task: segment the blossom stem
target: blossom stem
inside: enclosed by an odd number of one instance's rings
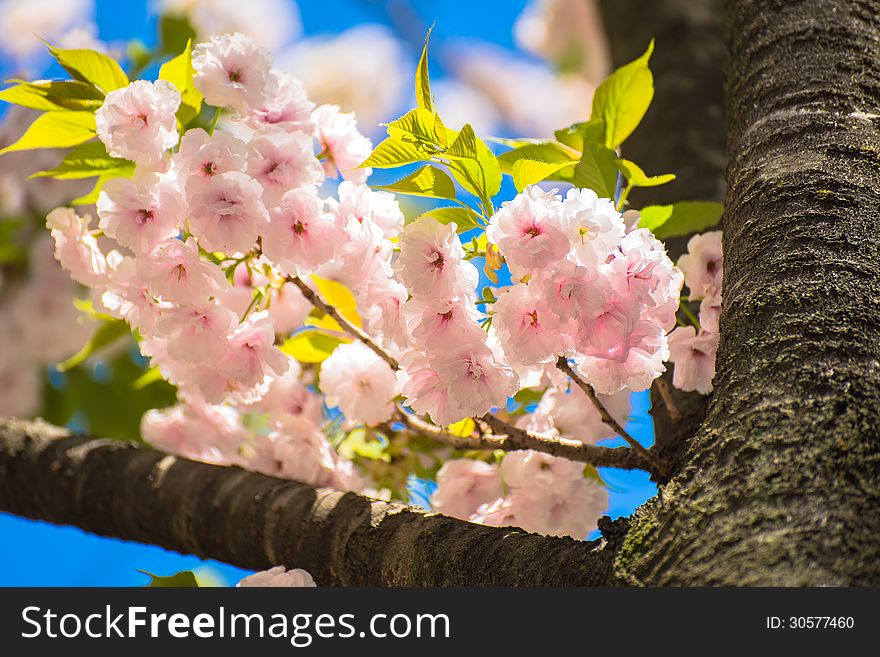
[[[670,419],[675,424],[679,423],[682,419],[682,415],[675,402],[670,389],[666,382],[661,379],[657,379],[655,382],[657,389],[663,401]]]
[[[680,308],[689,320],[697,330],[701,329],[699,319],[695,315],[688,307],[686,302],[680,303]]]
[[[668,464],[658,458],[642,445],[633,437],[617,422],[598,398],[592,386],[575,372],[564,357],[560,356],[556,361],[557,368],[563,372],[586,394],[598,411],[603,422],[611,428],[627,442],[633,450],[639,453],[646,462],[652,465],[656,473],[665,476],[668,472]]]
[[[213,118],[208,132],[212,136],[215,130],[220,118],[221,112],[221,107],[216,107]]]
[[[298,276],[288,276],[287,280],[295,285],[310,303],[331,317],[348,333],[359,340],[369,348],[395,371],[399,369],[399,362],[386,352],[378,345],[363,331],[346,318],[333,306],[325,302],[317,292],[311,288]]]
[[[397,405],[396,419],[412,431],[423,434],[460,450],[493,450],[512,451],[529,449],[600,467],[613,467],[630,470],[647,468],[645,461],[632,450],[625,448],[613,448],[590,445],[574,440],[531,433],[511,425],[490,413],[474,420],[488,425],[490,432],[481,432],[467,436],[460,436],[424,420]]]

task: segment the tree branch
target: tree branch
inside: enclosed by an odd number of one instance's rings
[[[412,430],[426,435],[460,450],[500,450],[509,451],[529,449],[543,452],[600,467],[613,467],[629,470],[650,468],[649,464],[633,451],[627,448],[612,448],[590,445],[574,440],[531,433],[509,424],[489,413],[477,419],[490,426],[493,433],[482,433],[468,436],[459,436],[430,423],[398,407],[397,419]]]
[[[667,476],[669,471],[669,464],[653,454],[628,433],[611,415],[597,396],[592,386],[578,375],[571,367],[566,359],[561,356],[556,361],[557,368],[566,374],[585,394],[591,401],[598,411],[603,422],[611,428],[627,442],[646,462],[652,466],[652,472],[663,477]]]
[[[400,505],[282,480],[234,467],[221,467],[170,456],[143,446],[116,441],[73,436],[66,431],[39,421],[0,420],[0,510],[30,518],[74,525],[97,534],[149,543],[250,569],[265,569],[275,565],[306,568],[320,585],[421,585],[425,586],[602,585],[611,583],[614,559],[625,532],[607,531],[608,537],[590,542],[528,534],[522,530],[478,525]]]

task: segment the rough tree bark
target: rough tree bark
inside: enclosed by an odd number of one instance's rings
[[[659,495],[628,519],[601,525],[605,539],[590,543],[535,537],[516,530],[487,528],[252,474],[164,457],[150,450],[79,438],[48,439],[43,429],[24,423],[5,423],[0,430],[0,509],[161,545],[254,568],[278,563],[312,569],[323,584],[454,584],[805,585],[880,584],[880,150],[880,17],[872,0],[727,0],[725,33],[730,55],[727,92],[728,151],[723,312],[715,391],[707,417],[676,462],[676,473]]]

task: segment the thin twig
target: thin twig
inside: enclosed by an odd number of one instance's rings
[[[680,422],[682,418],[682,414],[675,402],[673,396],[669,387],[665,381],[661,379],[658,379],[654,382],[663,401],[670,419],[673,424],[676,424]]]
[[[664,476],[668,470],[668,466],[665,462],[658,458],[636,440],[613,418],[604,405],[598,398],[592,386],[575,372],[564,357],[560,356],[557,360],[556,367],[563,372],[586,394],[598,411],[603,422],[611,428],[627,442],[633,450],[639,453],[645,461],[653,466],[656,473]]]
[[[378,345],[364,332],[341,314],[335,307],[325,302],[318,293],[311,288],[298,276],[288,276],[287,280],[295,285],[310,303],[332,318],[347,332],[358,339],[389,365],[395,371],[399,369],[399,362],[386,352]]]
[[[628,470],[639,469],[646,469],[650,466],[635,452],[627,448],[613,448],[590,445],[574,440],[531,433],[507,423],[492,414],[487,414],[475,420],[485,423],[491,428],[491,432],[482,432],[465,436],[459,436],[426,421],[413,414],[406,411],[398,404],[396,419],[413,431],[421,433],[460,450],[496,450],[509,451],[530,449],[569,459],[573,461],[587,463],[599,467],[614,467]]]

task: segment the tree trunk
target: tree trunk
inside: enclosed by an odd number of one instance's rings
[[[707,585],[817,585],[880,584],[880,129],[880,14],[873,0],[728,0],[726,34],[730,55],[727,91],[728,141],[727,197],[724,224],[724,303],[714,396],[706,420],[684,456],[681,470],[659,498],[638,512],[617,561],[618,574],[634,583]]]
[[[675,462],[675,476],[630,519],[599,523],[605,538],[588,543],[530,535],[519,530],[490,528],[246,472],[191,462],[124,444],[67,437],[52,439],[44,424],[0,422],[0,510],[77,525],[94,532],[153,543],[251,568],[280,564],[309,568],[321,584],[381,584],[880,585],[880,168],[880,14],[868,0],[726,0],[726,39],[730,55],[727,92],[728,151],[723,312],[715,391],[707,417]]]

